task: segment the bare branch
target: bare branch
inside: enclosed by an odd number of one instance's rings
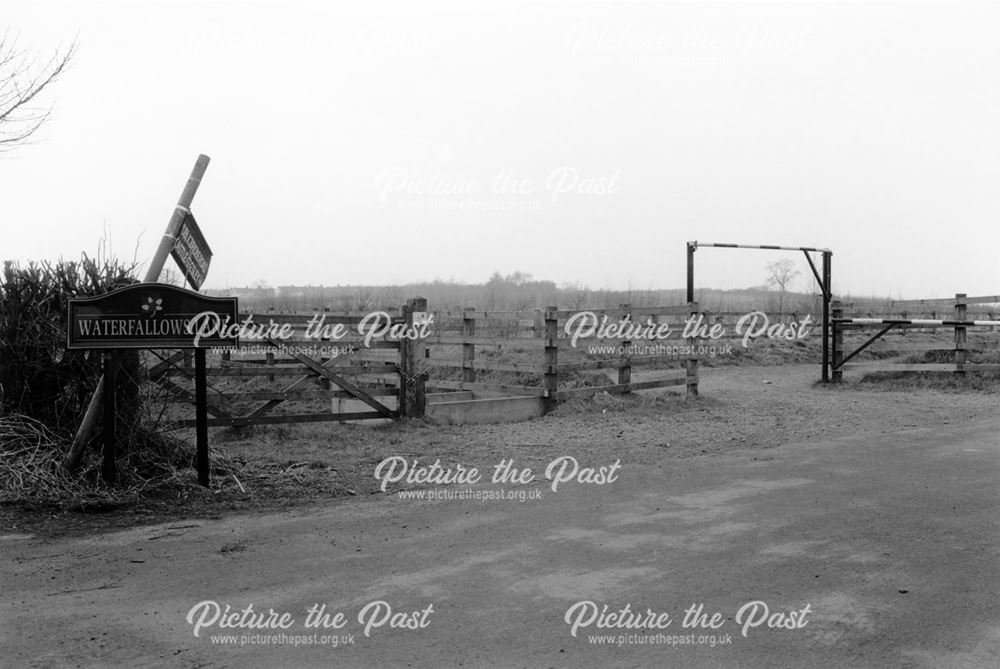
[[[6,32],[0,38],[0,151],[10,150],[27,142],[51,117],[52,105],[38,107],[37,102],[40,95],[67,70],[77,52],[78,44],[74,41],[64,53],[55,52],[43,63],[37,55],[32,56],[17,47],[17,38]]]

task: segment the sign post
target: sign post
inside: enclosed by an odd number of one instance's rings
[[[239,318],[236,298],[209,297],[193,291],[158,283],[139,283],[92,298],[71,298],[68,304],[67,349],[94,349],[104,351],[104,376],[103,393],[104,415],[104,460],[102,473],[106,481],[115,480],[115,400],[114,396],[115,350],[125,349],[178,348],[195,350],[196,370],[197,463],[199,482],[207,487],[209,483],[209,459],[208,455],[206,347],[232,347],[238,345]]]
[[[102,477],[106,482],[114,483],[117,477],[116,466],[116,404],[114,388],[117,369],[117,361],[113,352],[107,351],[102,354],[103,364],[103,377],[105,378],[103,403],[104,407],[104,433],[102,473]]]
[[[206,355],[204,347],[195,350],[196,407],[196,437],[197,449],[196,458],[199,482],[202,486],[209,487],[210,482],[209,477],[208,428],[207,411],[207,384]]]
[[[210,161],[208,156],[201,154],[197,159],[169,221],[165,232],[144,277],[144,282],[151,283],[158,281],[167,257],[173,248],[178,233],[186,217],[190,212],[190,207]],[[106,382],[102,375],[71,445],[62,463],[65,469],[72,471],[78,466],[85,446],[91,438],[101,406],[101,400],[106,388]]]

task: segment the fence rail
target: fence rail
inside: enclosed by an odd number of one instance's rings
[[[995,371],[1000,368],[1000,341],[994,333],[1000,324],[1000,320],[969,318],[968,305],[974,303],[981,304],[996,301],[993,296],[972,298],[960,293],[948,301],[935,299],[906,301],[906,306],[932,306],[939,311],[949,310],[949,318],[845,317],[843,304],[835,301],[832,306],[833,338],[832,368],[834,381],[842,381],[844,372],[850,370],[866,373],[887,372],[949,372],[959,374],[971,372]],[[845,337],[859,334],[867,338],[862,341],[845,342]],[[947,340],[941,338],[939,329],[951,330],[954,335]],[[983,355],[997,360],[974,360],[973,356]],[[925,337],[925,341],[912,341],[921,335]],[[894,302],[894,308],[904,303]]]
[[[545,398],[550,408],[560,401],[602,392],[620,394],[647,389],[684,385],[689,394],[698,394],[698,360],[693,356],[635,356],[629,352],[634,342],[628,339],[589,336],[575,340],[562,329],[568,319],[587,313],[604,322],[634,324],[673,325],[679,330],[683,324],[669,321],[670,316],[687,318],[698,310],[696,303],[683,306],[655,307],[633,307],[625,305],[609,309],[587,309],[569,310],[552,307],[532,312],[505,312],[501,314],[472,309],[446,313],[446,317],[435,321],[437,332],[422,343],[426,348],[424,363],[439,376],[447,375],[447,370],[461,370],[461,379],[433,378],[427,381],[428,387],[436,389],[508,392]],[[578,387],[567,387],[566,378],[586,371],[614,373],[615,378]],[[662,370],[663,378],[632,381],[633,367],[653,367],[677,363],[685,365],[682,369]],[[482,380],[484,376],[511,375],[527,375],[535,385]],[[589,347],[607,347],[613,343],[618,354],[603,353],[596,357],[585,350]],[[494,353],[500,353],[501,360],[494,360]]]

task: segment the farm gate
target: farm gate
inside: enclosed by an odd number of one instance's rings
[[[891,302],[879,313],[839,302],[832,303],[833,327],[832,360],[833,382],[843,381],[844,372],[850,370],[862,373],[925,372],[950,372],[962,375],[968,372],[1000,370],[1000,339],[996,335],[1000,322],[997,318],[1000,308],[1000,296],[968,297],[960,292],[953,298],[901,301]]]
[[[335,314],[323,309],[308,313],[281,313],[270,310],[259,314],[244,313],[239,316],[249,331],[261,335],[237,349],[209,351],[209,425],[239,427],[261,424],[390,419],[423,414],[423,379],[416,370],[416,346],[411,338],[390,336],[389,328],[413,328],[427,304],[417,297],[392,314],[380,311],[377,321],[372,314]],[[154,352],[156,360],[149,368],[148,379],[166,391],[171,398],[184,404],[195,400],[189,383],[193,376],[188,357],[182,352]],[[194,426],[193,418],[174,421],[180,427]],[[379,335],[372,330],[386,330]]]

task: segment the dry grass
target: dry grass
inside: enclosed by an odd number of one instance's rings
[[[62,468],[61,463],[67,443],[37,420],[22,415],[12,414],[0,417],[0,503],[59,510],[104,510],[136,504],[145,496],[183,495],[198,484],[191,472],[194,460],[193,450],[182,441],[147,431],[137,431],[128,437],[129,447],[116,461],[119,478],[117,484],[108,484],[101,479],[101,456],[89,450],[78,472],[71,473]],[[213,465],[216,475],[228,475],[236,466],[224,454],[214,454]]]

